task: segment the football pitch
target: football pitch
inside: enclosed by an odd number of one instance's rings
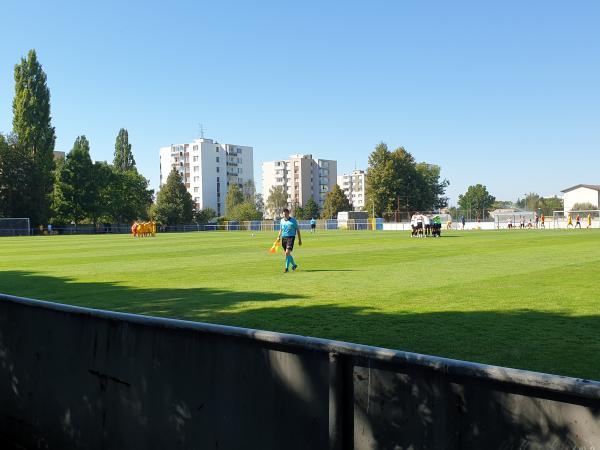
[[[459,359],[600,380],[600,230],[559,231],[523,230],[444,232],[442,238],[412,239],[407,232],[336,231],[303,234],[304,245],[293,250],[299,270],[284,274],[284,254],[268,254],[276,233],[258,232],[212,232],[161,234],[154,238],[134,239],[129,235],[51,236],[0,238],[0,292],[95,308],[255,328],[342,340]]]

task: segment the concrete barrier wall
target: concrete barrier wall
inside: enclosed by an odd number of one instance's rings
[[[333,341],[231,327],[106,312],[0,295],[0,442],[2,448],[88,449],[274,449],[503,448],[592,448],[600,442],[600,383],[490,366]]]

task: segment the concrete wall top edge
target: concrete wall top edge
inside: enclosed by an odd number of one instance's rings
[[[600,382],[569,377],[458,360],[332,340],[215,324],[147,316],[88,308],[13,296],[0,293],[0,300],[73,314],[90,316],[108,320],[121,321],[156,327],[180,329],[185,329],[197,332],[223,335],[279,345],[296,351],[300,350],[335,353],[352,357],[364,358],[395,365],[401,365],[427,369],[451,375],[474,378],[494,382],[531,387],[544,391],[563,394],[600,401]]]

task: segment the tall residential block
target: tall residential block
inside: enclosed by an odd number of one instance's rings
[[[337,183],[340,187],[352,205],[354,210],[363,210],[365,206],[365,172],[362,170],[355,170],[349,174],[345,174],[337,177]]]
[[[254,182],[253,167],[253,147],[229,144],[221,144],[210,139],[200,138],[188,144],[177,144],[160,148],[160,186],[165,183],[169,174],[173,167],[180,173],[187,189],[191,194],[197,209],[203,209],[209,207],[215,210],[219,216],[225,214],[225,199],[230,185],[238,184],[241,190],[245,182],[250,181]]]
[[[281,186],[287,194],[288,200],[288,206],[305,206],[309,199],[313,198],[321,208],[325,197],[333,188],[337,179],[337,161],[320,159],[314,160],[311,154],[304,155],[293,155],[287,160],[270,161],[262,163],[262,174],[263,196],[266,202],[272,187]]]

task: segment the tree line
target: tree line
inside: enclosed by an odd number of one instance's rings
[[[33,226],[51,223],[56,225],[109,222],[114,223],[128,223],[137,219],[147,219],[153,196],[148,180],[138,173],[126,129],[121,129],[116,138],[113,164],[102,162],[92,162],[89,141],[84,135],[78,136],[64,159],[54,157],[55,129],[51,124],[50,105],[50,95],[45,74],[34,50],[30,50],[14,68],[15,92],[13,103],[13,130],[6,135],[0,134],[0,217],[29,217]]]

